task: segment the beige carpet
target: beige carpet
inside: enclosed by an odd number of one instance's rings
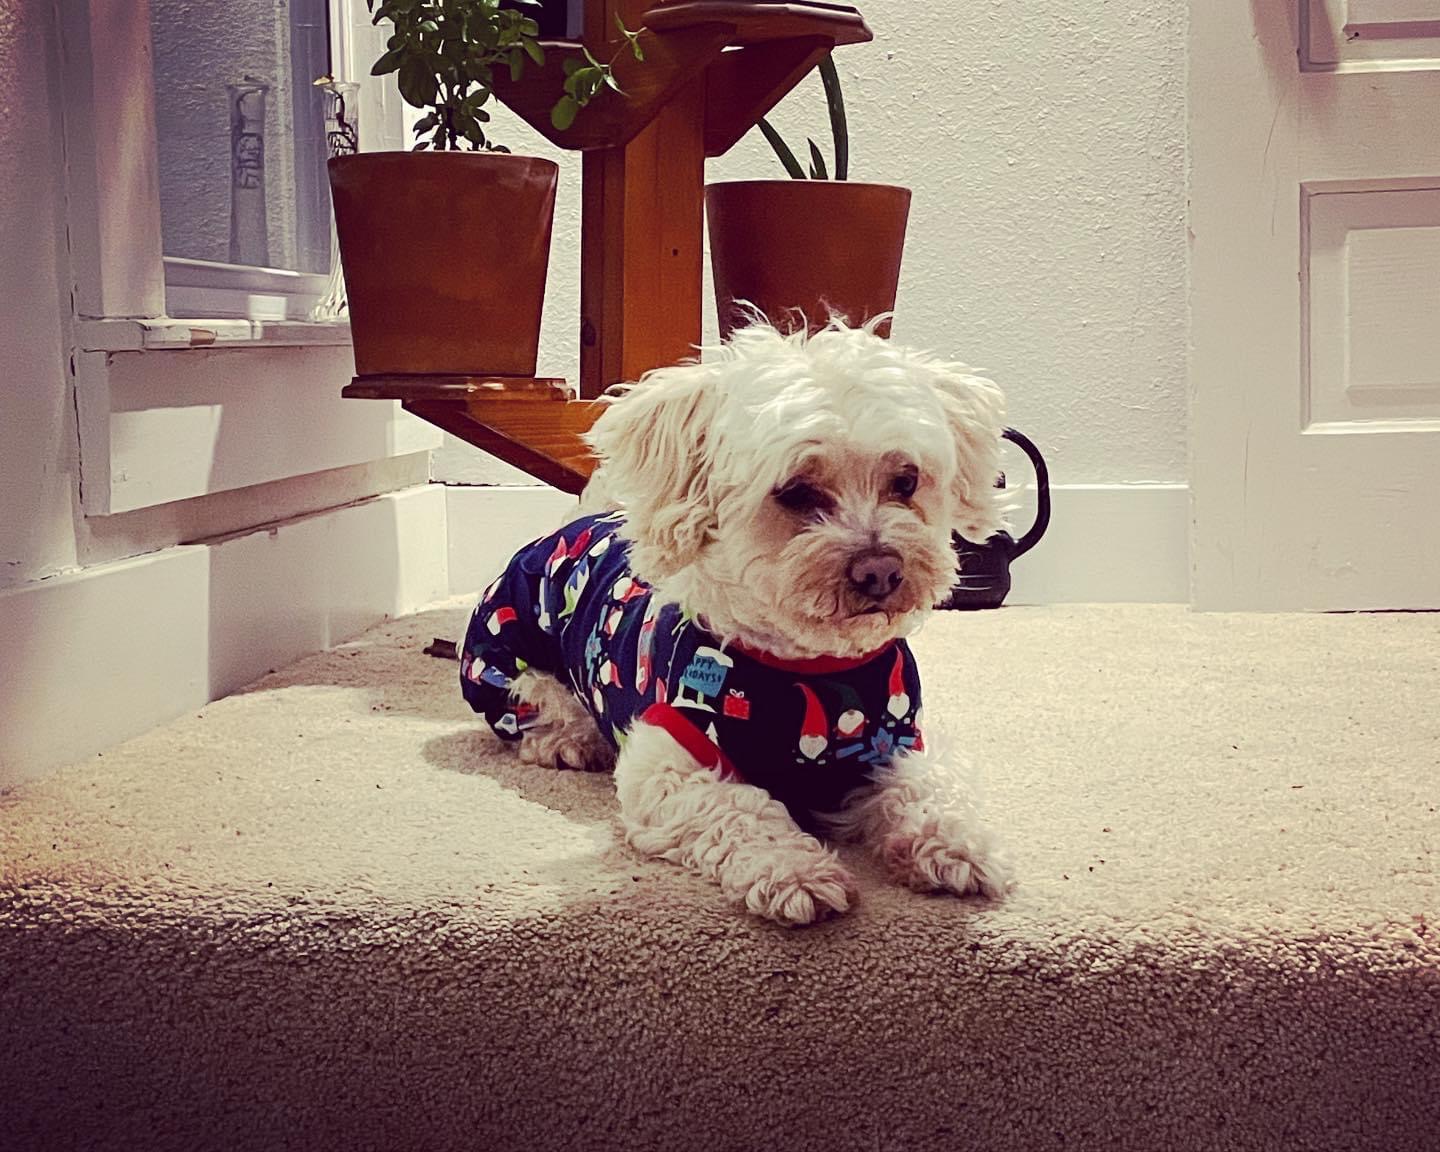
[[[749,921],[701,883],[616,848],[609,778],[522,769],[475,726],[454,689],[455,665],[420,654],[422,641],[460,629],[462,608],[393,623],[95,760],[0,797],[0,1146],[6,1149],[706,1149],[1437,1149],[1440,1141],[1440,616],[1197,617],[1173,607],[1017,608],[938,617],[918,642],[931,726],[947,716],[986,768],[989,808],[1014,845],[1023,885],[1003,907],[912,895],[866,873],[860,910],[820,929],[789,932]]]

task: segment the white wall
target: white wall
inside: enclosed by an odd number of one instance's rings
[[[31,0],[0,0],[0,227],[0,440],[0,588],[54,573],[73,565],[76,559],[73,502],[75,495],[75,427],[65,379],[62,309],[68,314],[68,283],[58,259],[64,233],[60,146],[61,126],[55,90],[56,54],[52,5]]]
[[[895,336],[988,368],[1009,392],[1012,422],[1041,444],[1057,484],[1183,482],[1186,476],[1185,6],[1154,0],[1112,5],[1059,0],[907,5],[861,1],[876,41],[837,52],[851,130],[852,178],[909,185],[914,196]],[[570,155],[562,177],[540,371],[575,378],[577,360],[579,168]],[[812,75],[782,104],[772,119],[799,152],[808,132],[829,156],[828,124],[819,79]],[[708,167],[711,180],[782,176],[764,139],[754,133]],[[464,444],[451,443],[436,462],[440,478],[483,482],[504,473]],[[519,150],[553,151],[509,118],[497,118],[495,136]],[[707,337],[716,330],[707,304]]]

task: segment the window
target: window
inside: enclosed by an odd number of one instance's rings
[[[179,0],[65,0],[60,10],[71,255],[74,266],[76,337],[82,351],[169,349],[206,344],[342,344],[349,338],[344,325],[303,323],[328,285],[333,245],[325,170],[327,97],[312,82],[324,73],[360,87],[349,95],[362,151],[405,147],[401,102],[392,80],[368,77],[370,63],[384,51],[385,31],[373,26],[365,0],[237,0],[199,4]],[[262,246],[258,211],[231,200],[238,169],[264,207]],[[231,95],[250,99],[232,133]],[[265,86],[263,114],[246,85]],[[232,214],[240,234],[232,261]]]
[[[332,0],[228,0],[223,4],[194,5],[190,0],[149,0],[153,53],[155,124],[167,309],[170,316],[302,319],[324,291],[334,258],[326,171],[325,92],[313,82],[332,73]]]

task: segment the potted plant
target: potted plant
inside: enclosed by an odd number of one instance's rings
[[[415,125],[414,151],[365,153],[330,159],[329,174],[358,374],[489,374],[526,377],[535,373],[558,169],[549,158],[513,155],[486,135],[496,72],[518,78],[527,63],[544,64],[538,24],[523,8],[540,8],[538,0],[367,0],[374,22],[389,21],[395,30],[371,74],[396,74],[402,99],[425,112]],[[563,91],[557,91],[552,121],[562,128],[607,84],[615,88],[610,66],[587,57],[566,63]],[[625,32],[638,57],[633,33]]]
[[[809,173],[768,121],[758,123],[791,178],[709,183],[705,198],[718,316],[722,338],[748,318],[742,304],[754,306],[782,328],[799,326],[802,317],[813,331],[835,314],[857,324],[894,309],[911,194],[906,187],[849,181],[848,132],[842,92],[833,60],[828,54],[818,65],[826,95],[834,149],[833,177],[818,146],[809,139]],[[876,331],[888,335],[888,318]]]

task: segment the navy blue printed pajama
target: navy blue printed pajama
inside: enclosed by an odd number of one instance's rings
[[[725,778],[743,780],[768,790],[803,825],[812,826],[811,813],[838,810],[845,795],[900,750],[921,749],[919,677],[908,644],[897,640],[862,658],[785,661],[732,644],[726,647],[674,604],[660,604],[630,572],[620,513],[585,517],[521,550],[486,593],[470,619],[461,655],[461,687],[466,700],[504,739],[519,740],[538,717],[511,696],[511,681],[527,668],[567,681],[611,745],[620,749],[633,723],[660,725],[697,759]]]

